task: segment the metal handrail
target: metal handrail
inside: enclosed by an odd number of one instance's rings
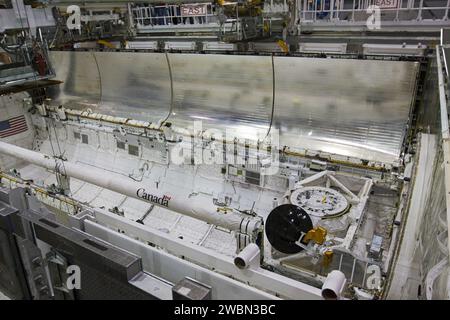
[[[183,16],[181,13],[181,5],[168,5],[146,6],[140,6],[132,8],[131,9],[134,22],[139,26],[148,28],[171,25],[187,25],[189,26],[216,23],[217,17],[212,11],[212,3],[204,3],[207,7],[206,14],[201,14],[193,16]],[[175,19],[177,23],[173,23]]]
[[[372,6],[377,4],[376,0],[298,0],[300,5],[298,6],[301,19],[300,23],[309,23],[318,21],[325,22],[333,22],[337,21],[356,22],[363,21],[356,18],[354,14],[363,13],[367,14],[367,10]],[[450,0],[447,0],[445,5],[440,4],[436,6],[429,5],[425,5],[424,1],[415,2],[411,0],[397,0],[394,7],[379,7],[381,15],[381,21],[391,20],[395,22],[404,21],[416,21],[419,23],[423,20],[439,20],[443,21],[448,20],[448,16],[450,7]],[[402,18],[401,13],[418,13],[412,17]],[[424,19],[425,13],[432,13],[434,16],[430,19]],[[345,14],[345,19],[339,19],[344,16]],[[393,14],[388,16],[382,14],[389,14]],[[346,5],[351,7],[343,8]]]

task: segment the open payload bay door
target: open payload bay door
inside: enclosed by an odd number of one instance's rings
[[[95,112],[157,123],[166,121],[184,128],[192,127],[194,121],[202,121],[202,128],[231,129],[244,139],[263,139],[270,128],[279,130],[280,148],[287,146],[290,150],[305,153],[312,151],[352,158],[389,164],[396,163],[400,155],[410,119],[410,115],[415,96],[419,62],[402,61],[309,58],[303,57],[179,54],[120,52],[71,52],[53,51],[50,55],[57,72],[56,79],[65,82],[60,87],[52,89],[54,101],[67,107],[89,109]]]

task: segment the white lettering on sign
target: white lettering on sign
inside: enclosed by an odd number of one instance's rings
[[[67,18],[66,24],[68,29],[71,30],[77,30],[81,31],[81,14],[80,7],[76,5],[71,5],[67,7],[66,12],[67,13],[71,15]]]
[[[207,5],[199,4],[201,5],[182,5],[181,8],[181,15],[184,16],[199,16],[206,15],[207,13]]]
[[[379,9],[397,8],[398,2],[398,0],[374,0],[374,5],[375,5],[381,8]]]

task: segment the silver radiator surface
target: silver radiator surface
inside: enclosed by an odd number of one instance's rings
[[[88,108],[96,112],[154,122],[166,119],[176,125],[191,127],[195,120],[202,121],[202,128],[231,129],[243,138],[253,138],[265,135],[270,126],[273,108],[272,130],[279,129],[281,145],[294,150],[312,150],[390,163],[398,159],[409,120],[412,103],[414,99],[417,75],[419,66],[418,62],[290,57],[274,57],[268,56],[143,53],[127,52],[70,52],[52,51],[51,58],[57,74],[56,79],[64,81],[61,87],[51,90],[52,98],[58,103],[74,108]]]

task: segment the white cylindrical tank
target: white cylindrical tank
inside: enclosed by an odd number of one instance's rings
[[[47,116],[47,110],[45,105],[43,104],[39,104],[41,105],[36,105],[36,107],[38,111],[41,116]]]
[[[273,198],[272,203],[272,208],[275,208],[279,206],[279,203],[278,198]]]
[[[238,268],[243,269],[249,268],[251,266],[259,266],[260,260],[260,248],[254,243],[250,243],[235,257],[234,262],[234,263]]]
[[[61,106],[59,106],[56,111],[57,114],[60,120],[66,120],[67,118],[65,111],[65,109]]]
[[[295,188],[295,184],[297,181],[298,177],[294,175],[290,175],[289,178],[289,187],[288,185],[289,190],[294,190]]]
[[[322,287],[322,297],[327,300],[335,300],[340,299],[342,293],[344,289],[346,283],[346,279],[344,273],[338,270],[332,270],[328,275]]]

